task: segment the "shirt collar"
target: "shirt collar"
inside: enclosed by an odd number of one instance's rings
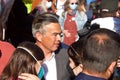
[[[55,59],[55,52],[52,52],[52,53],[49,59],[45,59],[42,61],[49,61],[53,59],[54,57]]]

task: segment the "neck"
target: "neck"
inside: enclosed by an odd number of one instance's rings
[[[47,54],[43,54],[45,55],[45,59],[48,60],[49,60],[52,54],[53,53],[45,53]]]
[[[42,49],[44,53],[45,59],[49,59],[51,57],[52,53],[52,51],[47,50],[47,49],[38,42],[39,43],[36,42],[35,44]]]
[[[76,13],[76,10],[70,10],[69,9],[68,14],[73,15],[77,14]]]

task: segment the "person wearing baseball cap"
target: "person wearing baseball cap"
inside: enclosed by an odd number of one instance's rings
[[[106,28],[118,33],[119,35],[120,33],[120,18],[116,16],[116,15],[118,11],[118,4],[119,0],[101,0],[100,7],[99,12],[100,10],[100,18],[97,18],[91,21],[91,25],[96,23],[97,24],[101,25],[100,26],[100,28]]]

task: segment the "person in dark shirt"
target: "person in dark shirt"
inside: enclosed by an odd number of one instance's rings
[[[83,52],[82,50],[83,54],[82,61],[83,68],[82,72],[78,74],[76,78],[73,80],[108,80],[110,76],[111,76],[114,71],[115,66],[116,68],[117,59],[119,58],[120,54],[120,35],[110,30],[101,28],[102,29],[98,29],[93,31],[89,34],[87,35],[85,40],[83,44],[84,45],[83,48]]]

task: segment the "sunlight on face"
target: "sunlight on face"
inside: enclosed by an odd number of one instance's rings
[[[46,31],[44,35],[43,35],[41,39],[41,43],[44,48],[44,50],[50,51],[54,51],[58,48],[61,41],[61,32],[62,34],[61,28],[59,24],[60,23],[51,23],[47,25],[46,24],[45,31]]]

